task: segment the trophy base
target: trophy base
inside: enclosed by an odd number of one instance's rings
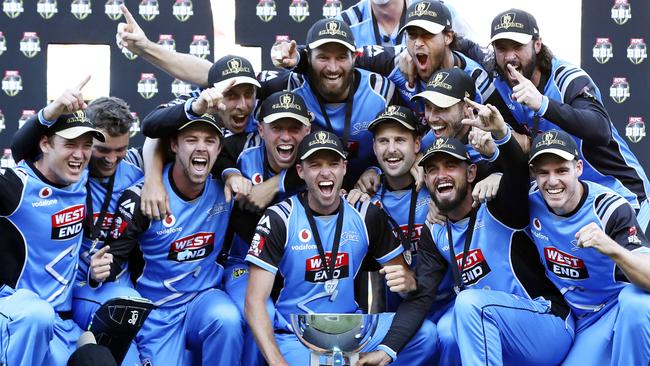
[[[352,353],[334,352],[330,354],[321,354],[313,352],[310,352],[310,366],[355,366],[359,358],[359,353]],[[325,358],[325,363],[321,363],[321,357]]]

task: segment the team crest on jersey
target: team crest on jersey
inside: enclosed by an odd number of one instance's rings
[[[646,135],[646,131],[644,122],[642,117],[629,117],[627,125],[625,131],[626,136],[631,142],[636,143],[640,142]]]
[[[79,20],[84,20],[88,15],[92,13],[92,7],[91,0],[73,0],[71,4],[71,13]]]
[[[153,73],[142,73],[140,80],[138,83],[137,88],[138,93],[145,99],[150,99],[158,93],[158,81]]]
[[[104,6],[104,11],[108,18],[114,21],[118,20],[122,15],[120,8],[121,7],[119,6],[124,4],[124,0],[107,0]]]
[[[231,277],[234,281],[234,279],[237,279],[247,274],[248,272],[249,271],[245,268],[236,268],[232,270]]]
[[[625,77],[615,77],[611,86],[610,87],[610,97],[617,103],[622,103],[630,97],[630,87],[629,83]]]
[[[637,231],[636,227],[633,226],[628,228],[628,243],[632,244],[641,245],[642,243],[640,239],[639,239],[637,235]]]
[[[37,7],[37,13],[44,19],[51,19],[58,11],[57,4],[57,0],[38,0]]]
[[[79,205],[71,206],[56,213],[51,216],[51,223],[52,227],[51,234],[51,239],[56,240],[63,240],[71,238],[77,235],[82,231],[83,225],[83,220],[85,216],[85,205]]]
[[[205,59],[210,55],[210,44],[207,36],[203,35],[194,35],[192,41],[190,45],[189,52],[192,55]]]
[[[173,215],[167,215],[162,221],[163,226],[167,228],[174,226],[176,222],[176,217]]]
[[[576,280],[581,279],[585,279],[589,277],[588,271],[582,259],[561,251],[554,247],[544,247],[544,254],[548,270],[557,276],[561,278]]]
[[[312,237],[312,234],[310,230],[308,229],[303,229],[299,231],[298,237],[301,242],[305,242],[305,243],[310,241]]]
[[[305,276],[305,280],[312,283],[328,281],[327,274],[325,271],[320,255],[316,255],[306,259]],[[342,253],[338,253],[336,259],[332,279],[340,279],[349,277],[349,255],[346,251]],[[328,269],[331,262],[331,252],[326,252],[325,257],[328,263]]]
[[[173,14],[179,21],[184,22],[188,20],[193,14],[193,4],[191,0],[175,0],[172,11]]]
[[[594,46],[592,50],[592,56],[598,63],[603,64],[608,62],[613,56],[613,49],[612,44],[609,38],[597,38]]]
[[[251,242],[248,253],[254,256],[259,257],[263,248],[264,247],[266,238],[262,236],[258,233],[255,233],[251,241]]]
[[[462,253],[456,255],[457,264],[462,273],[463,283],[468,286],[475,284],[490,273],[491,269],[482,253],[481,249],[475,249],[468,251],[465,257],[465,262],[462,269],[461,266],[463,255]]]
[[[2,90],[9,96],[14,96],[18,94],[23,88],[22,83],[22,79],[19,72],[16,70],[6,70],[4,78],[2,80]]]
[[[157,0],[142,0],[139,5],[139,13],[144,20],[149,21],[153,20],[156,16],[160,14],[159,9],[159,4]]]
[[[253,175],[251,180],[253,185],[257,185],[262,183],[263,181],[263,179],[262,174],[258,173],[253,174]]]
[[[644,61],[647,57],[647,47],[645,43],[643,38],[632,38],[629,45],[627,49],[627,58],[634,64],[639,64]]]
[[[14,19],[24,12],[23,1],[21,0],[4,0],[3,3],[3,11],[9,18]]]
[[[291,4],[289,8],[289,15],[294,21],[299,23],[303,21],[310,15],[309,8],[309,2],[306,0],[292,0]]]
[[[171,243],[167,259],[179,262],[184,262],[198,260],[205,258],[214,250],[214,232],[200,232],[176,240]]]
[[[326,18],[334,18],[340,15],[340,14],[342,10],[342,4],[340,0],[325,0],[325,2],[323,6],[323,17]]]
[[[628,0],[615,0],[612,8],[611,9],[611,17],[614,21],[616,23],[620,25],[624,24],[632,17],[631,8],[630,4],[629,4]]]
[[[40,39],[36,32],[24,32],[23,37],[20,42],[20,49],[21,53],[27,57],[32,58],[38,54],[41,50],[40,43]]]
[[[256,14],[262,21],[267,22],[271,21],[277,15],[276,4],[274,0],[260,0],[256,7]]]

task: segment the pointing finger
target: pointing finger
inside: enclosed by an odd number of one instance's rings
[[[512,75],[514,75],[517,80],[521,82],[529,80],[527,78],[522,75],[519,71],[517,71],[515,67],[510,64],[507,64],[508,69]]]
[[[121,5],[120,8],[120,9],[126,20],[128,25],[133,25],[137,24],[137,23],[128,9],[125,5]]]
[[[92,75],[88,74],[76,87],[75,90],[76,92],[80,92],[89,81],[90,80]]]

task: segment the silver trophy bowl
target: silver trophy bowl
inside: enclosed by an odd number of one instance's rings
[[[311,350],[310,366],[331,365],[339,366],[346,365],[354,365],[358,359],[358,352],[373,338],[378,322],[378,314],[291,314],[291,322],[294,333],[303,344]],[[321,358],[325,358],[325,363],[321,363]]]

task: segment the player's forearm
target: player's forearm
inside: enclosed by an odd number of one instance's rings
[[[200,86],[207,86],[208,80],[208,72],[212,64],[208,61],[195,56],[183,53],[173,52],[153,42],[149,41],[146,47],[141,48],[138,53],[142,57],[155,66],[176,78]]]
[[[554,123],[567,132],[584,140],[588,143],[600,146],[607,145],[611,137],[611,131],[610,122],[607,114],[603,107],[595,101],[586,98],[578,97],[570,104],[563,103],[553,100],[549,100],[548,108],[544,115],[544,118]]]
[[[623,272],[630,281],[632,283],[642,288],[647,291],[650,291],[650,254],[644,253],[632,252],[622,247],[618,247],[617,251],[610,256],[616,264]]]
[[[249,300],[247,295],[245,307],[245,317],[254,335],[256,342],[264,357],[269,365],[287,365],[280,352],[274,337],[274,332],[272,324],[265,306],[265,302],[260,300]]]
[[[145,169],[145,181],[149,181],[162,182],[162,174],[165,157],[164,149],[159,139],[152,139],[146,138],[143,147],[143,158]]]

